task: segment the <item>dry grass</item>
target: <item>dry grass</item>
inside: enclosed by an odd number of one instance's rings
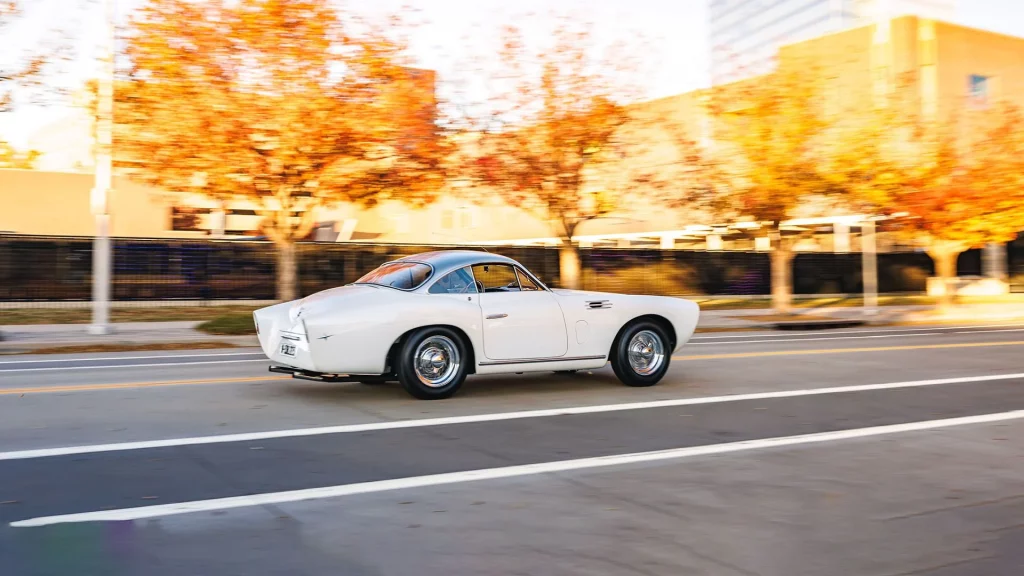
[[[214,335],[230,335],[234,336],[247,335],[255,335],[256,331],[252,315],[244,313],[233,313],[219,316],[211,320],[206,321],[197,327],[198,330]]]

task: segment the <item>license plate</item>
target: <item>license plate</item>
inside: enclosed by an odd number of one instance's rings
[[[283,355],[287,356],[294,357],[296,353],[296,347],[295,345],[284,343],[286,344],[281,344],[280,350]]]

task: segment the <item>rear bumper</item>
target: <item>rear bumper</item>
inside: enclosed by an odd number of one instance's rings
[[[290,303],[285,303],[254,311],[254,317],[259,343],[265,355],[273,362],[288,366],[292,366],[302,370],[315,371],[316,367],[311,354],[305,324],[300,320],[292,320],[289,316]]]
[[[329,374],[322,373],[286,365],[275,365],[269,367],[269,371],[271,372],[289,375],[297,379],[322,382],[356,382],[366,378],[365,376],[361,377],[356,377],[347,375]]]

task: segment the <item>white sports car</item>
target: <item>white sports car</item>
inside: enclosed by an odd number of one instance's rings
[[[353,283],[255,311],[254,319],[261,347],[272,362],[271,371],[319,381],[350,381],[368,383],[396,380],[416,399],[445,399],[458,391],[467,375],[549,371],[566,372],[601,368],[610,360],[616,376],[628,386],[652,386],[663,378],[673,354],[690,339],[698,323],[699,305],[681,298],[584,292],[548,288],[516,260],[483,251],[450,250],[425,253],[387,262]]]

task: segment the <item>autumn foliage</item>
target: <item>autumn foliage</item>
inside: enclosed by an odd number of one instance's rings
[[[713,88],[709,94],[707,111],[713,122],[715,149],[705,161],[714,162],[721,166],[715,173],[720,183],[722,218],[751,220],[765,226],[772,239],[772,289],[774,306],[781,311],[789,309],[791,298],[792,238],[782,235],[781,224],[794,216],[793,212],[813,201],[825,200],[832,205],[846,194],[847,188],[837,184],[828,171],[829,155],[835,153],[833,123],[823,104],[823,86],[819,72],[811,66],[789,66],[768,75]]]
[[[401,23],[392,19],[382,25],[342,14],[330,0],[150,0],[138,13],[128,34],[127,56],[132,66],[117,89],[115,146],[119,165],[140,180],[171,190],[200,192],[218,198],[245,198],[258,205],[264,234],[280,247],[279,298],[295,297],[295,241],[306,238],[316,223],[317,208],[339,201],[372,204],[383,196],[416,202],[429,201],[441,189],[443,145],[433,126],[433,76],[403,65],[403,43],[395,34]]]
[[[908,242],[916,243],[934,259],[937,277],[955,278],[957,257],[966,250],[1014,240],[1024,226],[1024,119],[1019,108],[1007,101],[974,102],[962,98],[944,109],[925,113],[913,92],[902,87],[893,94],[889,105],[871,111],[861,124],[862,131],[881,144],[874,146],[875,185],[858,196],[875,212],[894,217],[888,228]]]
[[[546,45],[528,45],[520,28],[512,24],[504,27],[499,54],[489,70],[492,92],[478,107],[487,111],[475,117],[465,118],[473,160],[466,166],[469,179],[487,190],[483,193],[497,193],[511,204],[530,209],[550,224],[553,234],[562,240],[561,284],[571,288],[578,284],[579,256],[572,240],[580,224],[610,214],[631,185],[612,174],[630,148],[625,128],[633,119],[626,104],[636,91],[633,63],[623,51],[612,48],[602,53],[585,21],[566,15],[552,17],[553,31]]]

